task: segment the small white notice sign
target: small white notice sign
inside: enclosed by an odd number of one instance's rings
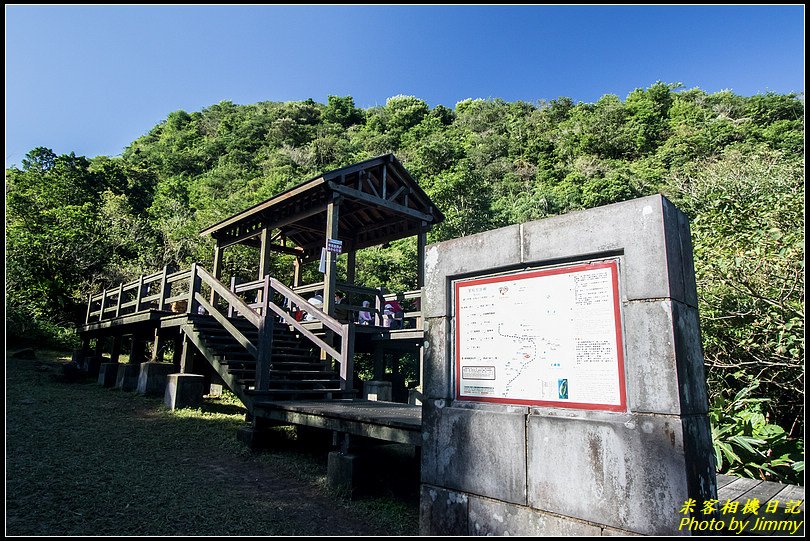
[[[327,239],[326,250],[331,253],[342,254],[342,249],[343,241],[336,239]]]
[[[625,411],[626,405],[617,262],[613,260],[455,282],[456,334],[456,395],[458,399],[615,411]]]

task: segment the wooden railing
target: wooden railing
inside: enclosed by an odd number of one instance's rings
[[[393,300],[397,300],[404,310],[403,319],[403,328],[419,329],[423,329],[422,310],[422,292],[420,289],[397,294],[387,294],[383,296],[382,307],[387,302]]]
[[[421,310],[422,290],[416,290],[393,294],[382,294],[379,289],[372,288],[341,282],[336,282],[336,289],[346,294],[346,300],[336,306],[337,311],[341,313],[339,319],[343,319],[353,322],[358,322],[358,312],[368,312],[372,314],[374,325],[383,327],[383,314],[385,304],[392,300],[397,300],[404,310],[403,323],[403,328],[422,329],[422,314]],[[294,288],[294,292],[302,296],[311,293],[322,293],[324,289],[324,281]],[[362,306],[362,300],[370,300],[370,306],[366,307]]]
[[[182,284],[189,279],[191,271],[187,270],[171,273],[166,266],[162,271],[148,275],[141,275],[137,280],[121,284],[116,287],[104,290],[99,294],[90,296],[88,301],[85,324],[141,312],[147,310],[159,310],[172,311],[172,305],[178,311],[187,312],[184,307],[181,311],[175,303],[188,300],[188,292],[172,295],[174,284]]]
[[[353,369],[353,323],[343,323],[325,313],[319,308],[313,305],[298,293],[277,280],[268,276],[263,280],[259,280],[237,284],[235,278],[231,279],[230,290],[237,295],[243,295],[257,299],[250,303],[243,300],[247,306],[264,316],[277,315],[281,323],[292,327],[340,364],[341,389],[348,390],[352,389]],[[309,313],[314,321],[318,321],[333,334],[334,341],[340,344],[339,350],[322,337],[317,335],[295,316],[299,313]],[[229,309],[229,316],[234,316],[233,305]],[[311,292],[317,290],[310,288],[303,292]]]
[[[136,280],[102,292],[89,298],[85,323],[89,324],[149,310],[171,311],[192,314],[208,314],[218,321],[257,361],[255,387],[259,390],[267,390],[271,365],[273,329],[277,316],[282,323],[292,327],[340,364],[341,389],[351,390],[353,377],[353,323],[342,323],[326,314],[279,281],[267,276],[263,279],[237,285],[233,279],[229,288],[201,266],[193,264],[191,269],[169,274],[167,268],[155,274],[140,277]],[[334,340],[333,345],[295,320],[295,311],[305,311],[332,333]],[[243,318],[258,330],[258,343],[254,344],[233,322],[233,318]],[[248,302],[239,296],[255,291],[255,301]],[[184,291],[172,295],[174,286],[187,285]],[[205,296],[204,289],[210,294]]]

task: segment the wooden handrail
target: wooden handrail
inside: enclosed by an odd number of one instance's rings
[[[295,287],[292,291],[298,295],[314,292],[315,291],[319,291],[324,289],[324,282],[320,282],[301,286]]]
[[[215,291],[224,298],[226,302],[230,303],[241,315],[257,328],[261,326],[261,316],[255,311],[244,301],[235,294],[206,270],[200,266],[196,266],[196,273]]]
[[[264,280],[254,280],[256,281],[247,282],[239,284],[235,284],[235,292],[241,293],[242,292],[260,289],[264,287]]]
[[[342,334],[341,323],[325,313],[320,309],[311,304],[302,297],[276,279],[270,278],[270,284],[272,289],[280,293],[289,301],[304,309],[316,319],[324,324],[324,326],[338,334]]]
[[[195,292],[196,301],[211,315],[238,341],[254,358],[258,358],[258,350],[231,322],[212,305],[208,301],[200,292]]]
[[[336,350],[293,318],[290,314],[274,303],[272,301],[267,307],[281,317],[284,318],[286,322],[292,326],[316,345],[327,352],[331,356],[338,361],[343,362],[342,355]]]
[[[89,296],[85,322],[89,323],[96,314],[101,322],[109,311],[118,316],[123,315],[123,311],[133,307],[136,314],[143,306],[157,301],[159,311],[171,302],[187,299],[187,314],[195,314],[199,305],[212,317],[257,361],[256,389],[266,389],[270,370],[274,319],[276,314],[310,341],[341,364],[341,388],[351,390],[352,380],[353,333],[350,324],[343,324],[316,307],[284,284],[268,276],[263,279],[237,285],[232,281],[230,289],[205,269],[194,263],[190,269],[169,274],[167,268],[147,276],[141,275],[137,281],[126,284],[119,284],[116,290],[105,289],[101,294]],[[288,307],[294,305],[310,314],[326,328],[333,332],[340,343],[340,351],[297,321],[286,309],[273,302],[272,292],[277,292],[286,299]],[[259,342],[256,346],[229,320],[234,310],[259,330]],[[225,314],[201,292],[203,282],[212,289],[212,300],[219,294],[228,306]],[[236,294],[259,289],[263,293],[260,302],[248,303]],[[171,284],[184,280],[190,281],[188,291],[178,295],[171,295]],[[160,280],[159,292],[145,294],[145,286]],[[124,302],[125,294],[133,290],[137,293],[128,301]],[[99,310],[93,310],[95,303],[99,303]]]
[[[167,283],[171,283],[184,280],[189,278],[191,272],[190,269],[184,269],[186,270],[179,271],[171,274],[167,276]]]

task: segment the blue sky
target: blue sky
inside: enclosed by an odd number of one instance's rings
[[[714,92],[728,88],[739,94],[804,92],[804,5],[755,6],[211,6],[6,6],[6,165],[19,164],[26,153],[38,145],[86,156],[115,155],[175,110],[197,111],[225,99],[239,104],[312,98],[324,103],[329,95],[352,95],[359,107],[382,105],[390,95],[406,94],[451,107],[466,97],[532,101],[566,96],[589,103],[610,92],[623,99],[635,88],[646,87],[659,80]]]

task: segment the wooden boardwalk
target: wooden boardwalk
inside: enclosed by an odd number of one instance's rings
[[[325,429],[399,443],[421,446],[421,406],[389,402],[362,400],[297,400],[293,401],[254,402],[254,415],[286,423]]]
[[[717,476],[719,508],[722,509],[727,500],[739,503],[739,508],[736,513],[720,514],[720,518],[728,525],[733,520],[740,521],[747,526],[741,532],[748,535],[787,535],[804,536],[804,487],[718,474]],[[755,498],[760,506],[756,512],[744,510],[746,503],[753,502]],[[801,505],[797,506],[798,513],[791,513],[787,511],[789,503],[801,501]],[[787,520],[798,527],[795,532],[788,527]],[[768,512],[769,504],[776,511]]]

